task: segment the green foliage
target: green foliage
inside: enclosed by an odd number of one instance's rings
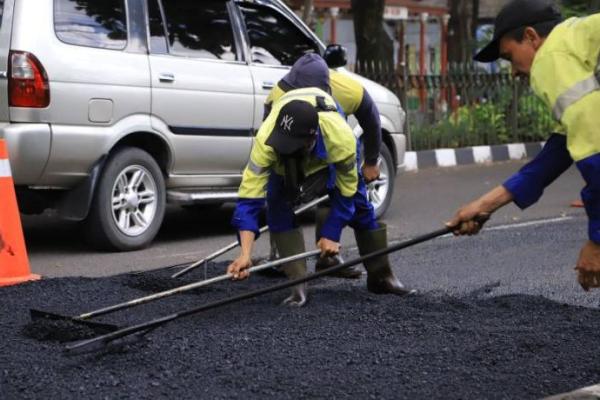
[[[561,10],[565,18],[576,16],[582,16],[590,14],[599,11],[599,2],[594,0],[563,0],[561,3]]]
[[[545,105],[533,95],[529,94],[519,97],[517,107],[516,132],[513,132],[514,122],[512,118],[512,98],[509,93],[503,93],[491,101],[485,101],[461,106],[455,111],[444,115],[433,123],[429,124],[422,118],[410,118],[410,128],[413,150],[419,150],[439,148],[454,148],[481,145],[489,145],[521,142],[540,141],[548,136],[555,124]]]

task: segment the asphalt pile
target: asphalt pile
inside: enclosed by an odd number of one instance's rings
[[[84,354],[64,355],[64,342],[92,336],[86,327],[63,321],[30,321],[30,307],[68,315],[73,315],[204,278],[199,271],[175,281],[169,279],[172,270],[141,274],[129,274],[99,279],[69,278],[43,280],[0,290],[0,398],[5,399],[103,399],[107,398],[258,399],[353,399],[357,398],[412,399],[533,399],[600,382],[600,356],[597,350],[600,327],[600,310],[563,304],[539,296],[507,295],[492,297],[494,285],[460,296],[429,292],[405,298],[367,293],[364,279],[350,282],[329,277],[311,284],[309,304],[300,310],[279,306],[287,292],[274,293],[175,321],[150,333],[113,344],[102,350]],[[282,281],[284,279],[254,275],[244,283],[226,282],[99,318],[104,322],[125,326]],[[209,269],[214,275],[223,273],[224,263]]]

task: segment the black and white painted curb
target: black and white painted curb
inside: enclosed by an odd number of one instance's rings
[[[571,392],[561,394],[547,397],[541,400],[600,400],[600,385],[595,385],[576,390]]]
[[[451,149],[440,149],[420,151],[407,151],[405,154],[405,171],[413,171],[425,168],[438,167],[449,167],[472,164],[482,164],[500,161],[517,160],[531,158],[538,154],[542,148],[545,142],[536,142],[532,143],[519,143],[502,145],[484,146],[479,146]]]

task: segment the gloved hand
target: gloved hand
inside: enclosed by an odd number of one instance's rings
[[[229,265],[227,269],[227,273],[232,274],[232,280],[242,280],[248,278],[250,274],[249,272],[249,268],[252,267],[252,263],[251,258],[241,255]]]
[[[582,288],[587,291],[591,288],[596,288],[600,287],[600,246],[592,241],[588,240],[582,248],[575,268],[577,271],[578,277],[578,281]]]
[[[473,235],[478,233],[489,218],[491,214],[484,209],[481,201],[477,200],[462,207],[458,210],[450,221],[446,222],[446,226],[453,229],[453,233],[456,235]]]
[[[335,256],[335,255],[339,254],[340,247],[339,243],[328,239],[323,237],[321,237],[317,243],[317,247],[321,250],[321,257]]]
[[[362,167],[362,174],[366,183],[369,183],[379,178],[380,174],[379,162],[373,165],[369,165],[365,163],[364,163]]]

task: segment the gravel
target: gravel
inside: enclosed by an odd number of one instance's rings
[[[278,292],[179,320],[144,335],[117,342],[100,351],[75,355],[63,354],[64,342],[92,336],[87,326],[58,321],[29,321],[30,307],[70,315],[83,312],[201,279],[201,273],[191,274],[173,283],[168,277],[172,271],[158,271],[142,274],[129,274],[97,279],[73,278],[49,279],[1,289],[0,298],[0,399],[114,399],[198,398],[219,399],[377,398],[392,399],[533,399],[600,382],[600,356],[597,350],[600,310],[564,304],[539,296],[517,294],[493,296],[497,282],[459,296],[432,290],[407,298],[367,293],[364,280],[350,281],[328,278],[311,283],[309,304],[302,309],[289,309],[278,304],[286,293]],[[99,318],[103,322],[125,326],[282,281],[281,278],[253,275],[249,281],[241,283],[226,282]],[[222,262],[210,271],[221,273],[225,266]]]

